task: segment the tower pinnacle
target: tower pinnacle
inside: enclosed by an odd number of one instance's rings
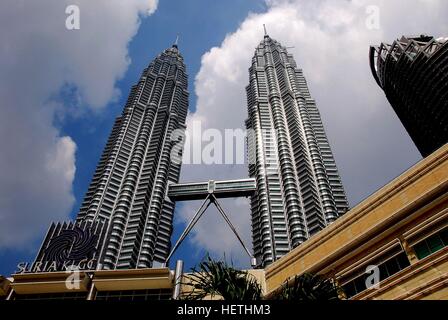
[[[268,36],[265,24],[263,24],[264,32],[264,37],[268,37]]]

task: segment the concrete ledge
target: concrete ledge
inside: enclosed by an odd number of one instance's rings
[[[70,273],[62,272],[50,272],[46,273],[13,274],[13,282],[10,284],[16,294],[29,294],[52,293],[75,292],[84,292],[88,291],[88,287],[90,280],[89,276],[84,272],[79,272],[79,279],[74,278],[69,280],[68,282],[71,288],[67,287],[67,279],[70,275]]]
[[[99,291],[137,290],[150,289],[169,289],[173,288],[173,276],[169,268],[147,268],[145,269],[115,270],[99,270],[94,272],[93,281],[94,286]]]

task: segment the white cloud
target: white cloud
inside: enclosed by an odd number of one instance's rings
[[[74,202],[72,187],[75,171],[75,155],[76,145],[70,137],[62,135],[54,119],[73,110],[57,101],[51,99],[65,86],[75,87],[78,100],[74,105],[85,105],[98,111],[117,96],[116,81],[123,76],[129,64],[128,43],[138,30],[140,18],[155,12],[158,0],[103,0],[99,1],[79,0],[54,1],[50,0],[32,1],[5,0],[0,3],[0,213],[0,248],[30,248],[34,239],[41,237],[51,220],[66,220]],[[64,9],[72,3],[80,7],[80,30],[69,31],[65,27],[66,14]]]
[[[313,96],[316,100],[351,204],[355,204],[398,175],[421,158],[417,151],[370,73],[368,57],[369,46],[383,41],[390,42],[402,35],[427,33],[436,36],[446,36],[448,7],[448,2],[441,0],[404,0],[400,1],[370,0],[339,1],[329,0],[308,1],[296,0],[269,0],[267,13],[250,14],[235,32],[228,34],[220,46],[210,49],[202,58],[200,70],[195,80],[197,99],[196,112],[189,115],[188,123],[202,119],[204,128],[241,128],[247,115],[245,89],[248,82],[248,70],[255,47],[262,39],[262,25],[266,24],[270,36],[290,48],[299,67],[303,69]],[[247,263],[247,259],[230,232],[211,214],[193,230],[192,243],[220,256],[224,250],[238,253],[240,263]],[[246,166],[184,166],[182,180],[187,181],[211,178],[231,178],[247,176]],[[227,201],[226,206],[247,241],[250,237],[249,207],[241,202]],[[366,26],[367,6],[378,6],[380,15],[380,30],[369,30]],[[196,205],[186,204],[180,211],[181,220],[185,220],[192,215]]]

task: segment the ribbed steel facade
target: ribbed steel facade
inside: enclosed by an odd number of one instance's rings
[[[249,72],[249,84],[246,89],[247,93],[248,117],[246,125],[249,131],[248,140],[249,175],[256,179],[257,190],[251,198],[252,226],[254,254],[260,267],[264,266],[279,258],[348,211],[348,203],[315,101],[311,97],[302,70],[298,69],[292,55],[276,41],[266,36],[256,49]]]
[[[143,72],[138,83],[133,86],[122,114],[117,118],[77,217],[77,221],[104,221],[108,224],[105,242],[100,253],[100,262],[103,269],[114,269],[152,267],[164,262],[170,250],[174,204],[166,195],[167,187],[170,182],[177,183],[180,172],[180,164],[170,161],[170,155],[175,142],[171,140],[171,133],[177,129],[184,129],[188,107],[187,74],[183,59],[175,45],[160,54]]]
[[[422,155],[427,156],[448,142],[448,38],[438,39],[425,35],[416,37],[403,37],[390,45],[384,43],[377,47],[370,47],[370,64],[373,75],[378,84],[384,91],[390,103]]]

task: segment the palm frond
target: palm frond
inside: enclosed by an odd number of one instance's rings
[[[187,280],[184,284],[193,288],[188,292],[184,293],[180,298],[187,300],[199,300],[208,297],[215,298],[217,297],[226,300],[244,301],[257,300],[261,299],[262,292],[261,287],[256,279],[246,271],[238,270],[233,267],[228,265],[225,261],[214,261],[207,255],[205,259],[199,263],[198,267],[192,268],[191,273],[186,276]]]
[[[285,281],[278,293],[272,298],[280,300],[311,301],[323,301],[340,300],[341,288],[331,279],[321,277],[323,276],[306,273],[299,276],[295,276],[292,282],[290,281]]]

